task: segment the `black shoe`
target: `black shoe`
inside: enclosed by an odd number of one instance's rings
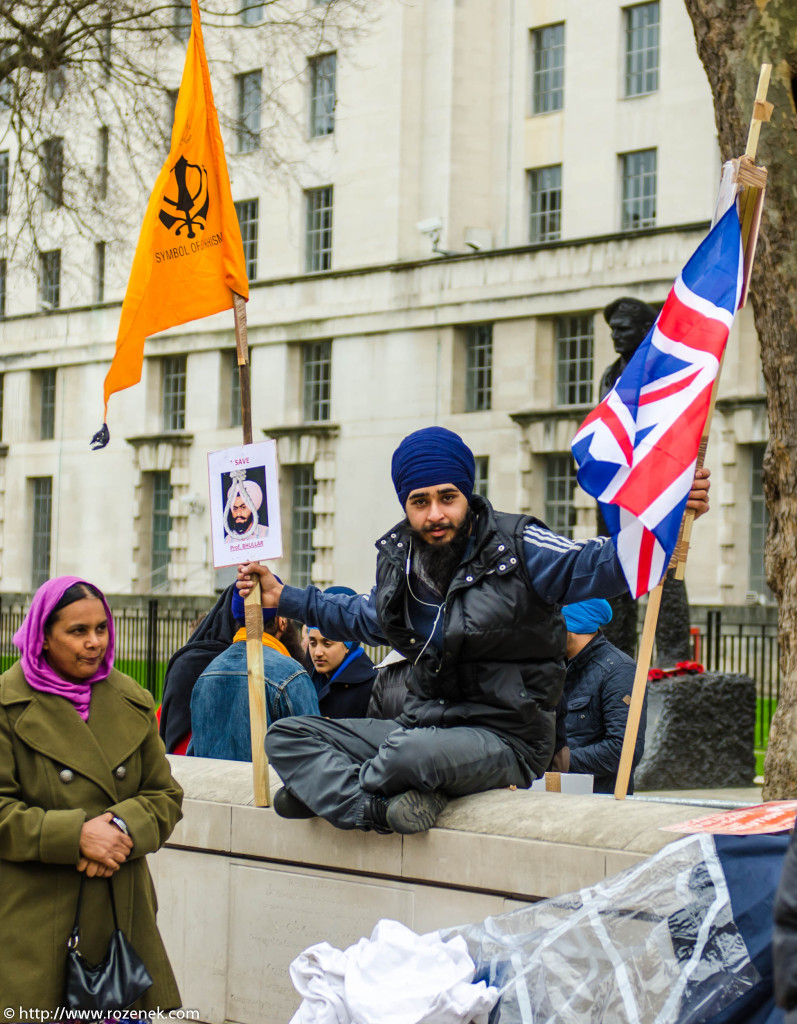
[[[279,816],[288,819],[305,819],[316,817],[316,814],[294,796],[283,786],[275,793],[273,801],[273,809]]]
[[[433,826],[437,818],[448,803],[448,798],[442,791],[422,792],[411,790],[388,799],[385,815],[387,827],[399,834],[412,834],[428,830]]]
[[[362,826],[363,830],[370,831],[375,831],[379,834],[389,834],[392,830],[388,824],[387,819],[388,798],[380,795],[372,794],[365,809],[364,818]]]

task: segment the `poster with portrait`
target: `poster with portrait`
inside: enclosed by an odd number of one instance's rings
[[[220,568],[245,562],[279,558],[282,554],[282,540],[275,441],[269,440],[210,453],[208,457],[211,523],[214,568]]]

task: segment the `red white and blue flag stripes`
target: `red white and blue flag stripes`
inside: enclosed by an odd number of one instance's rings
[[[585,420],[571,444],[578,467],[577,479],[582,488],[597,500],[610,530],[631,595],[640,596],[656,586],[664,575],[676,545],[684,509],[693,480],[700,442],[710,407],[712,389],[741,294],[743,267],[741,232],[735,203],[707,235],[678,277],[654,325],[607,396]]]

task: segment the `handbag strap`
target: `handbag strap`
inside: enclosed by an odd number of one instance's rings
[[[86,875],[84,871],[81,876],[75,917],[73,927],[67,944],[69,949],[77,949],[79,941],[79,922]],[[119,931],[112,876],[108,876],[107,880],[109,888],[110,899],[115,931]]]

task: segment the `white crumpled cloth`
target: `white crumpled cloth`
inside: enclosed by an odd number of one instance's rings
[[[464,939],[458,935],[445,943],[436,932],[420,936],[395,920],[380,920],[369,939],[365,938],[342,952],[325,942],[310,946],[292,962],[290,969],[291,978],[303,1001],[290,1024],[471,1024],[487,1024],[488,1015],[498,998],[498,990],[481,981],[473,985],[474,966]]]

